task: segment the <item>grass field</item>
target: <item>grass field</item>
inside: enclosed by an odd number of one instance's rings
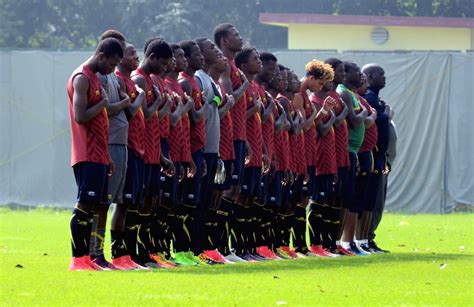
[[[264,263],[190,267],[164,270],[123,272],[116,271],[100,272],[68,272],[67,268],[70,258],[70,250],[68,238],[68,224],[70,212],[39,209],[29,211],[0,208],[0,305],[178,305],[409,305],[474,305],[474,214],[432,215],[410,215],[386,214],[377,239],[381,246],[391,250],[390,254],[330,259],[308,259],[273,261]]]

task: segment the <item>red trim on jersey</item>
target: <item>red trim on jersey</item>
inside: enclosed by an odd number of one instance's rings
[[[100,82],[96,74],[86,65],[82,64],[72,74],[68,81],[67,89],[68,95],[68,102],[72,141],[71,146],[71,167],[80,162],[95,162],[109,165],[108,142],[109,122],[107,112],[105,108],[101,111],[93,118],[86,123],[82,124],[77,123],[75,119],[73,103],[73,97],[74,93],[73,80],[77,75],[82,74],[88,78],[89,84],[87,103],[88,108],[102,101],[101,88]]]

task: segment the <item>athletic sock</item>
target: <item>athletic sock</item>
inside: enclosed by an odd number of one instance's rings
[[[305,252],[307,250],[306,235],[306,215],[305,208],[298,206],[295,209],[293,223],[294,240],[293,245],[297,251]]]
[[[121,257],[127,255],[128,255],[127,250],[127,249],[124,238],[125,238],[125,233],[122,231],[118,231],[112,230],[110,231],[111,237],[111,255],[112,259]]]
[[[321,208],[317,202],[311,200],[306,209],[307,224],[309,231],[309,240],[310,246],[321,245],[321,236],[322,216],[320,212]]]
[[[89,255],[93,257],[95,257],[94,249],[97,244],[97,240],[96,233],[98,226],[98,221],[99,217],[98,213],[94,213],[93,215],[92,222],[91,230],[91,234],[89,242]]]
[[[222,198],[221,204],[216,212],[216,218],[217,226],[215,230],[214,238],[214,242],[216,242],[218,250],[224,255],[228,255],[230,252],[229,243],[230,231],[230,227],[231,219],[235,218],[232,214],[232,202],[226,198]]]
[[[135,260],[138,254],[137,249],[137,240],[139,223],[138,216],[138,211],[128,211],[125,220],[125,231],[124,238],[126,247],[129,255]]]
[[[137,239],[137,244],[138,258],[143,259],[148,259],[151,247],[150,222],[151,216],[148,212],[147,214],[138,214],[139,223]]]
[[[91,233],[91,244],[89,248],[89,253],[92,259],[104,255],[104,250],[103,252],[104,246],[105,234],[106,230],[102,228],[101,229],[97,228],[95,231]],[[95,223],[95,221],[92,222]]]
[[[93,213],[88,213],[78,208],[74,208],[72,214],[70,221],[71,244],[72,248],[72,256],[78,258],[89,254],[89,248],[90,236],[92,225]]]

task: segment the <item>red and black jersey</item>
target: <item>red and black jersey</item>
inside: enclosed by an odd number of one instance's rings
[[[377,126],[375,123],[368,127],[366,126],[363,143],[362,144],[359,150],[359,152],[363,152],[372,151],[375,147],[377,145],[378,133]],[[367,101],[366,99],[359,95],[358,95],[360,103],[368,110],[368,116],[372,115],[372,109],[370,105]]]
[[[246,119],[247,138],[252,152],[250,161],[245,167],[262,167],[262,146],[263,148],[262,130],[261,115],[259,110],[254,115]],[[255,103],[258,98],[258,93],[255,88],[256,87],[252,84],[246,89],[246,100],[247,110],[251,109],[255,104]]]
[[[161,94],[161,104],[158,108],[158,111],[162,109],[166,103],[167,96],[165,95],[169,92],[166,88],[166,85],[162,78],[158,75],[156,74],[152,74],[151,76],[154,83],[158,88]],[[170,130],[170,124],[169,113],[170,112],[166,113],[164,117],[160,119],[159,125],[160,127],[160,138],[167,139],[168,139]]]
[[[325,136],[318,133],[318,137],[316,141],[316,175],[321,175],[336,174],[337,172],[336,156],[335,141],[335,132],[332,125]],[[312,95],[311,100],[320,108],[322,108],[324,104],[324,100],[320,98],[315,95]],[[322,123],[326,123],[330,118],[330,114],[325,114],[322,119]]]
[[[190,126],[189,115],[186,113],[176,124],[174,127],[170,127],[170,134],[168,139],[170,147],[170,156],[172,161],[189,162],[191,161],[190,143]],[[184,104],[185,102],[185,97],[184,92],[181,87],[177,80],[170,77],[166,77],[165,82],[169,91],[177,93],[181,98]],[[174,96],[173,101],[171,107],[171,111],[175,110],[177,106]]]
[[[197,122],[191,121],[190,137],[191,145],[191,153],[193,153],[204,148],[206,136],[205,131],[205,123],[204,118]],[[196,80],[191,76],[190,76],[185,72],[181,72],[179,76],[179,80],[183,79],[188,81],[191,85],[192,89],[192,97],[194,101],[196,111],[202,107],[202,92]]]
[[[335,127],[335,139],[336,161],[337,167],[349,167],[350,165],[349,155],[348,148],[348,129],[347,122],[345,119],[340,126]],[[343,109],[341,99],[338,93],[334,91],[331,91],[327,94],[336,100],[335,115],[337,116],[341,113]]]
[[[232,119],[233,127],[233,140],[241,140],[246,141],[246,100],[245,94],[234,104],[230,111]],[[230,77],[232,84],[233,90],[238,89],[242,84],[240,73],[233,59],[227,58],[228,62],[230,66]]]
[[[262,133],[263,141],[267,148],[268,152],[268,157],[271,164],[273,156],[274,146],[274,116],[273,111],[266,121],[262,126]],[[267,108],[269,102],[266,96],[264,87],[260,84],[254,80],[252,82],[265,108]],[[262,110],[263,112],[266,110]]]
[[[302,130],[297,134],[290,131],[289,136],[289,155],[290,157],[289,162],[290,170],[298,174],[306,174],[306,168],[305,145],[304,134]],[[288,109],[290,113],[290,116],[293,121],[296,116],[296,110],[294,106],[292,101],[289,101],[287,97],[281,96],[288,100]]]
[[[160,164],[160,129],[158,115],[155,111],[151,117],[145,121],[145,152],[143,157],[146,164]],[[148,106],[152,104],[155,100],[155,95],[153,87],[153,82],[150,76],[144,72],[140,67],[134,72],[138,75],[142,76],[146,81],[146,100]]]
[[[311,126],[308,130],[304,132],[305,152],[306,162],[307,166],[316,166],[317,163],[316,158],[316,141],[317,135],[316,131],[315,122],[313,122]],[[310,117],[312,113],[312,103],[307,95],[306,91],[299,91],[303,99],[303,105],[305,112],[306,118]]]
[[[235,155],[233,143],[233,127],[232,118],[229,110],[220,120],[220,135],[219,152],[220,158],[224,161],[233,160],[235,159]],[[224,89],[217,80],[216,84],[219,88],[223,101],[219,108],[223,107],[227,102],[225,94],[226,94]]]
[[[128,148],[134,152],[138,157],[143,158],[145,150],[145,122],[144,115],[141,105],[134,116],[129,119],[128,144]],[[131,79],[130,77],[125,75],[117,69],[114,74],[123,81],[125,85],[127,94],[130,98],[131,103],[133,103],[137,97],[138,93],[135,87],[135,83]]]
[[[71,167],[80,162],[93,162],[105,164],[109,164],[108,144],[109,124],[107,112],[105,108],[101,111],[93,118],[86,123],[82,124],[77,123],[75,119],[73,100],[74,92],[73,81],[76,76],[80,74],[86,76],[89,82],[89,86],[87,98],[87,108],[91,107],[101,102],[103,98],[101,92],[100,82],[96,74],[86,65],[80,65],[72,74],[68,81],[67,90],[68,94],[70,123],[72,136],[71,151]]]
[[[275,165],[275,171],[285,171],[289,170],[289,136],[287,131],[283,129],[279,129],[274,135],[274,156],[273,154]],[[273,113],[275,120],[279,118],[279,116],[285,116],[280,114],[279,113],[278,108],[274,108]],[[281,99],[282,98],[277,98],[277,101]]]

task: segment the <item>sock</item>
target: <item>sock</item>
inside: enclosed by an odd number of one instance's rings
[[[94,253],[94,247],[95,247],[97,243],[96,230],[97,232],[98,222],[98,217],[99,217],[97,213],[94,213],[93,215],[91,231],[91,236],[89,242],[89,255],[91,255],[93,257],[97,256]]]
[[[90,234],[92,226],[92,219],[93,215],[82,210],[74,207],[70,221],[71,244],[72,250],[72,256],[78,258],[89,254],[89,248]]]
[[[215,232],[213,236],[213,241],[216,242],[216,246],[220,252],[224,255],[228,255],[230,252],[229,244],[230,228],[229,224],[231,219],[230,215],[231,211],[230,207],[231,203],[225,199],[223,199],[221,204],[219,208],[216,212],[216,219],[217,227],[215,228]],[[229,202],[225,204],[224,202]]]
[[[241,205],[234,203],[234,210],[233,208],[235,218],[235,222],[233,224],[232,222],[231,235],[232,247],[237,255],[240,255],[244,253],[245,236],[244,232],[245,222],[245,209]]]
[[[147,214],[139,214],[138,217],[139,224],[138,229],[137,241],[137,245],[138,259],[145,260],[149,259],[149,255],[151,247],[150,222],[151,216],[148,212]]]
[[[215,234],[217,225],[217,219],[216,215],[217,215],[216,211],[212,209],[208,209],[208,210],[204,224],[204,240],[202,245],[202,249],[205,250],[212,250],[216,248]]]
[[[305,253],[307,251],[306,236],[306,215],[305,208],[298,206],[295,209],[293,223],[294,240],[293,245],[296,251]]]
[[[341,246],[345,249],[349,249],[350,247],[350,243],[352,242],[347,242],[341,241]]]
[[[307,224],[309,231],[309,240],[310,246],[315,246],[321,244],[321,234],[322,216],[320,211],[321,207],[314,201],[310,201],[306,209]]]
[[[89,249],[91,257],[92,258],[96,258],[104,255],[104,251],[103,250],[104,246],[105,234],[106,230],[102,228],[100,229],[96,229],[96,231],[91,233],[91,243]],[[95,221],[93,221],[94,225]]]
[[[136,259],[138,254],[137,248],[138,226],[139,226],[138,213],[137,211],[128,211],[125,220],[125,231],[124,235],[125,245],[127,249],[128,254],[133,258],[131,259]]]
[[[127,250],[127,248],[125,242],[125,233],[126,232],[110,230],[111,238],[111,255],[112,259],[118,258],[123,256],[128,255]]]

